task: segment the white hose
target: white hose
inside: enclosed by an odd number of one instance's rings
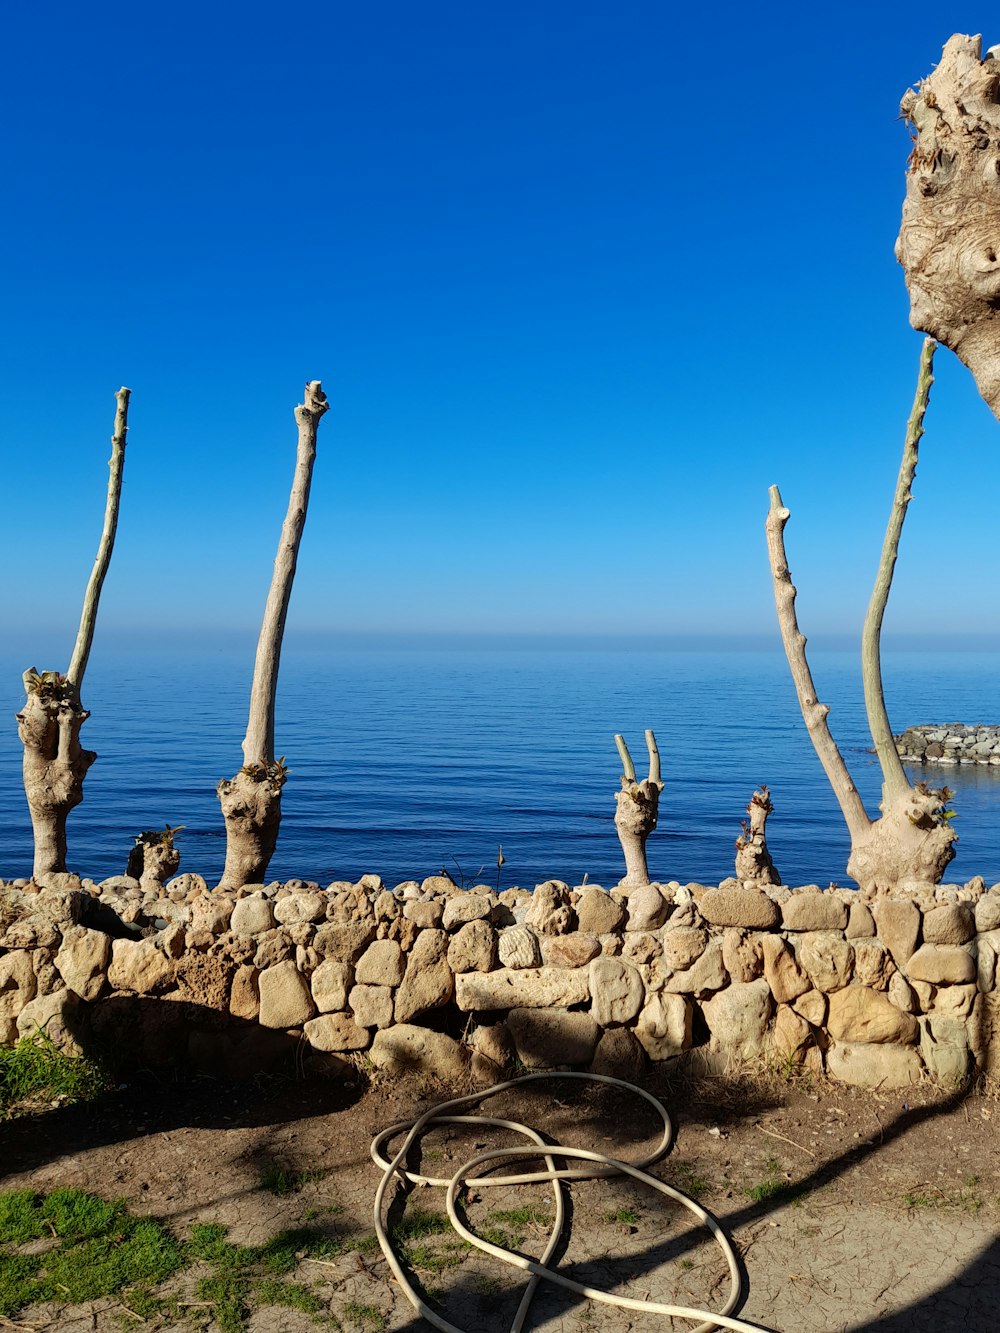
[[[538,1284],[544,1279],[587,1298],[618,1307],[697,1321],[694,1333],[710,1333],[717,1328],[743,1333],[768,1333],[759,1326],[730,1317],[742,1294],[742,1282],[736,1254],[717,1220],[693,1199],[644,1170],[664,1156],[672,1143],[673,1129],[667,1109],[655,1097],[631,1083],[607,1076],[580,1072],[548,1071],[518,1078],[469,1095],[443,1102],[413,1121],[403,1122],[381,1132],[372,1142],[370,1155],[383,1172],[374,1201],[374,1225],[381,1249],[404,1294],[420,1316],[444,1333],[467,1333],[432,1310],[419,1296],[394,1250],[383,1220],[384,1201],[390,1182],[397,1176],[411,1183],[446,1188],[446,1211],[456,1233],[469,1244],[532,1275],[511,1325],[510,1333],[520,1333]],[[684,1205],[709,1229],[726,1258],[730,1279],[730,1295],[719,1312],[634,1299],[598,1290],[572,1280],[547,1265],[557,1247],[566,1219],[561,1181],[603,1178],[626,1175]],[[452,1109],[478,1103],[503,1091],[535,1081],[554,1079],[585,1080],[626,1089],[650,1103],[661,1117],[665,1129],[655,1150],[635,1163],[619,1161],[596,1152],[546,1143],[534,1129],[522,1124],[494,1118],[448,1114]],[[486,1188],[532,1183],[551,1183],[555,1202],[553,1229],[538,1262],[477,1237],[460,1218],[455,1202],[465,1187]],[[496,1149],[476,1154],[447,1180],[411,1172],[403,1165],[412,1146],[428,1125],[465,1124],[506,1129],[522,1134],[533,1145]],[[473,1175],[474,1169],[486,1163],[544,1158],[546,1170],[508,1175]],[[404,1140],[392,1160],[383,1155],[383,1147],[402,1132]],[[589,1167],[557,1168],[554,1158],[590,1163]]]

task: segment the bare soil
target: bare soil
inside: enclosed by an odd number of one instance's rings
[[[695,1194],[736,1241],[749,1290],[741,1315],[779,1333],[984,1333],[1000,1325],[1000,1157],[995,1146],[1000,1103],[983,1091],[947,1094],[928,1086],[900,1093],[873,1093],[763,1073],[698,1079],[659,1067],[642,1084],[665,1102],[677,1128],[672,1150],[652,1173]],[[305,1259],[293,1276],[321,1296],[330,1326],[377,1330],[427,1329],[402,1295],[379,1251],[370,1249],[373,1198],[380,1174],[368,1157],[371,1137],[392,1123],[411,1119],[457,1091],[414,1079],[392,1080],[358,1069],[348,1077],[291,1079],[236,1085],[203,1078],[168,1081],[138,1075],[95,1104],[47,1109],[0,1125],[0,1189],[74,1187],[126,1199],[134,1211],[158,1216],[183,1236],[195,1222],[221,1223],[235,1242],[259,1245],[284,1228],[321,1225],[362,1246],[324,1260]],[[637,1297],[719,1308],[728,1287],[722,1254],[682,1208],[629,1180],[571,1184],[569,1228],[557,1261],[560,1269],[589,1284]],[[659,1133],[653,1110],[627,1092],[550,1080],[497,1095],[482,1112],[530,1124],[553,1140],[635,1160]],[[448,1236],[429,1238],[415,1276],[445,1317],[464,1329],[498,1333],[508,1327],[526,1277]],[[189,1270],[166,1285],[182,1304],[183,1319],[140,1319],[111,1299],[82,1306],[35,1306],[1,1327],[116,1333],[121,1329],[218,1329],[196,1298],[196,1270]],[[551,1206],[551,1190],[541,1185],[473,1191],[467,1209],[473,1228],[501,1228],[526,1253],[538,1255],[548,1236],[542,1220],[508,1221],[520,1209],[543,1215]],[[526,1327],[537,1329],[691,1328],[690,1323],[619,1311],[546,1286],[537,1298]],[[507,1131],[441,1126],[424,1138],[419,1155],[426,1173],[447,1176],[481,1147],[517,1142]],[[265,1306],[246,1325],[254,1333],[315,1329],[315,1319],[299,1311]],[[415,1190],[409,1205],[444,1212],[442,1191]],[[296,1183],[279,1196],[264,1186],[279,1167]],[[402,1192],[389,1217],[406,1216]]]

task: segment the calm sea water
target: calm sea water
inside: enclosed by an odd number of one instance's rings
[[[657,732],[665,782],[659,827],[647,846],[651,872],[662,880],[717,882],[731,872],[741,816],[755,785],[769,783],[776,808],[767,828],[773,857],[786,883],[843,882],[849,846],[842,818],[806,734],[781,652],[341,651],[286,649],[279,688],[277,746],[291,768],[272,876],[334,880],[376,870],[390,883],[447,868],[458,881],[495,883],[498,844],[503,843],[502,885],[530,885],[549,877],[613,885],[624,871],[612,818],[619,766],[612,733],[624,732],[639,770],[645,766],[644,727]],[[240,767],[251,661],[249,654],[179,652],[151,657],[104,652],[90,663],[84,703],[92,710],[83,741],[99,754],[69,825],[70,867],[98,878],[123,871],[133,836],[145,828],[181,823],[182,867],[216,881],[224,861],[224,835],[214,784]],[[884,660],[890,716],[895,730],[920,721],[1000,721],[1000,655],[895,653]],[[940,778],[955,789],[960,843],[948,878],[1000,880],[1000,769],[951,768]],[[810,656],[820,695],[831,707],[831,726],[870,811],[876,811],[880,778],[868,741],[856,654],[815,651]],[[0,876],[30,873],[31,843],[13,712],[20,706],[20,663],[0,663]]]

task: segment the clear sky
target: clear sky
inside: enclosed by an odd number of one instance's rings
[[[778,482],[793,516],[786,533],[802,626],[810,636],[859,632],[891,497],[920,348],[893,251],[909,144],[897,103],[907,86],[929,72],[953,30],[1000,42],[1000,15],[986,3],[683,6],[646,0],[367,1],[363,3],[55,3],[6,5],[2,24],[4,352],[0,362],[3,563],[0,626],[29,659],[34,636],[65,635],[67,657],[101,526],[115,388],[133,388],[123,514],[97,632],[197,630],[206,638],[258,626],[294,462],[293,408],[306,378],[322,378],[329,397],[289,624],[297,631],[776,635],[763,532],[768,484]],[[1000,631],[1000,431],[964,369],[943,350],[887,630],[949,637]]]

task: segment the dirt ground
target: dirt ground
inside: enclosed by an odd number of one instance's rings
[[[995,1146],[1000,1104],[985,1092],[946,1095],[929,1087],[883,1094],[767,1076],[700,1078],[659,1068],[643,1081],[670,1109],[677,1130],[673,1147],[652,1173],[697,1195],[737,1243],[749,1292],[739,1314],[777,1333],[984,1333],[1000,1325],[1000,1157]],[[183,1237],[197,1221],[223,1224],[234,1242],[259,1245],[285,1227],[327,1225],[340,1236],[370,1237],[378,1172],[368,1156],[371,1137],[390,1124],[415,1117],[456,1091],[415,1079],[391,1080],[359,1068],[345,1079],[286,1079],[234,1086],[205,1078],[169,1082],[139,1075],[96,1104],[52,1109],[0,1124],[0,1190],[70,1186],[127,1200],[134,1211],[158,1216]],[[630,1180],[576,1182],[569,1187],[569,1226],[557,1265],[578,1280],[635,1297],[719,1308],[729,1281],[721,1253],[680,1206]],[[635,1160],[657,1137],[656,1116],[644,1102],[617,1090],[546,1080],[491,1098],[482,1112],[531,1124],[551,1139]],[[436,1236],[417,1254],[416,1277],[444,1317],[464,1329],[495,1333],[508,1328],[526,1277],[448,1237]],[[371,1240],[328,1259],[305,1258],[293,1276],[317,1292],[332,1327],[391,1331],[428,1329],[407,1303]],[[187,1312],[181,1322],[131,1315],[111,1298],[80,1307],[34,1306],[0,1327],[117,1333],[123,1328],[219,1330],[193,1297],[197,1275],[188,1270],[167,1284]],[[470,1191],[467,1213],[474,1229],[496,1227],[498,1213],[524,1253],[538,1255],[546,1240],[551,1188],[535,1185]],[[526,1328],[554,1330],[692,1328],[691,1322],[611,1309],[546,1286],[535,1300]],[[517,1142],[508,1131],[441,1126],[423,1139],[420,1156],[425,1173],[446,1176],[482,1147]],[[254,1333],[315,1329],[313,1316],[267,1305],[254,1312],[246,1326]],[[426,1187],[396,1198],[389,1216],[405,1216],[406,1205],[443,1212],[443,1192]],[[284,1195],[265,1188],[278,1171],[294,1184]]]

